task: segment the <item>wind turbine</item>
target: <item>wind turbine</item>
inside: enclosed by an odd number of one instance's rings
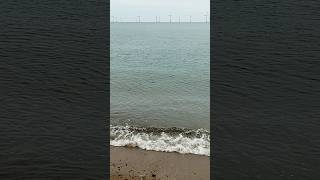
[[[170,24],[172,22],[171,19],[172,15],[169,15],[170,19]]]
[[[207,24],[208,20],[207,22],[208,13],[204,15],[206,17],[206,21],[205,21]]]

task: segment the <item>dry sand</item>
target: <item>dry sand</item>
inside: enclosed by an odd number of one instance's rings
[[[123,147],[117,147],[111,146],[110,153],[110,170],[111,180],[170,180],[210,180],[210,158],[207,156],[189,154],[169,153],[164,152],[148,151],[137,148]]]

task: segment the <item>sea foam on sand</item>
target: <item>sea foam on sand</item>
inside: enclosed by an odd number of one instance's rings
[[[140,147],[139,148],[147,150],[159,151],[166,152],[176,152],[184,154],[194,154],[201,155],[210,156],[210,133],[203,129],[192,130],[188,129],[174,128],[141,128],[129,126],[111,126],[110,130],[111,134],[110,145],[115,146]]]

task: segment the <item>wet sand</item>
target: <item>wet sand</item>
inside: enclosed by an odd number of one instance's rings
[[[137,148],[123,147],[118,147],[110,146],[110,177],[111,180],[179,180],[210,180],[210,157],[206,156],[189,154],[169,153],[164,152],[148,151]]]

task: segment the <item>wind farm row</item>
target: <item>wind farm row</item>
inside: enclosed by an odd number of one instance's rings
[[[129,19],[131,20],[128,21],[127,19],[116,16],[111,16],[111,23],[125,22],[132,22],[141,23],[145,22],[164,23],[184,23],[188,22],[191,23],[196,22],[202,22],[207,23],[210,21],[208,20],[209,16],[210,15],[206,14],[202,16],[203,20],[201,21],[201,20],[199,21],[199,17],[198,16],[196,21],[193,21],[193,17],[191,16],[178,16],[174,18],[173,19],[173,15],[168,15],[167,17],[155,16],[154,19],[149,17],[136,16]],[[152,19],[154,20],[151,20]],[[162,20],[163,19],[165,20]]]

